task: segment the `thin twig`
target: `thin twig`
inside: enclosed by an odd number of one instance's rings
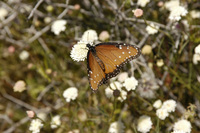
[[[39,0],[33,9],[28,17],[29,20],[33,15],[36,10],[44,0]]]

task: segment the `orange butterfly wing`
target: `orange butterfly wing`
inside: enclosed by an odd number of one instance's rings
[[[88,62],[87,61],[88,65],[88,74],[90,86],[92,90],[97,90],[100,85],[102,85],[105,79],[105,74],[95,58],[95,56],[91,53],[93,52],[89,51],[88,54],[87,58]]]
[[[129,61],[130,61],[138,57],[141,53],[139,48],[135,46],[127,44],[121,43],[101,43],[95,46],[94,45],[95,50],[93,55],[91,51],[89,51],[88,56],[88,71],[93,71],[91,72],[93,73],[89,72],[88,74],[91,88],[94,90],[97,90],[99,86],[105,82],[109,79],[115,76],[120,72],[120,68]],[[102,76],[98,76],[98,78],[97,79],[97,74]],[[95,76],[96,74],[96,78]]]

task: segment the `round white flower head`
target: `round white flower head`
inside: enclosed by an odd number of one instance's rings
[[[195,54],[200,54],[200,43],[197,47],[196,45],[194,52],[195,50]]]
[[[124,133],[125,126],[124,125],[121,121],[117,121],[112,123],[111,124],[109,128],[108,133]]]
[[[146,30],[148,34],[152,34],[152,35],[158,32],[159,26],[157,26],[152,23],[146,27]]]
[[[173,100],[168,100],[164,102],[162,106],[163,109],[167,110],[167,112],[174,112],[176,107],[176,102]]]
[[[123,90],[121,90],[120,95],[117,99],[121,102],[124,102],[122,101],[126,100],[127,96],[127,92]]]
[[[135,90],[137,85],[138,85],[138,81],[134,78],[136,77],[130,77],[131,78],[127,78],[125,81],[123,85],[126,89],[127,91],[134,90]]]
[[[197,62],[200,61],[200,54],[194,54],[193,57],[193,62],[195,65],[199,63]]]
[[[88,44],[88,42],[80,41],[78,43],[74,45],[71,51],[70,55],[73,60],[79,62],[80,61],[84,61],[87,57],[88,49],[86,45]]]
[[[51,128],[54,129],[61,125],[61,122],[60,117],[61,116],[57,115],[53,117],[51,122],[50,125],[51,123]]]
[[[152,122],[150,117],[145,115],[144,115],[140,117],[138,121],[137,130],[143,133],[145,133],[149,132],[152,127]]]
[[[31,131],[33,132],[31,133],[39,133],[41,128],[43,127],[43,125],[40,119],[33,119],[31,122],[29,129]]]
[[[108,39],[109,39],[110,35],[109,35],[108,31],[102,31],[99,35],[99,40],[104,41]]]
[[[21,60],[25,60],[28,59],[29,56],[29,52],[25,51],[27,50],[24,50],[20,53],[19,57]]]
[[[156,115],[157,115],[159,119],[164,120],[167,116],[168,118],[169,114],[166,109],[161,108],[156,111]]]
[[[117,77],[119,82],[124,82],[128,77],[128,73],[127,72],[123,72],[119,74],[118,77]]]
[[[169,18],[170,20],[179,21],[181,18],[181,16],[186,16],[186,15],[188,12],[184,7],[180,6],[176,6],[176,8],[172,8],[170,13]]]
[[[71,88],[66,89],[63,94],[63,97],[67,100],[65,101],[70,102],[71,100],[75,100],[77,98],[78,94],[78,89],[74,87],[69,87]]]
[[[161,107],[162,105],[162,101],[160,100],[156,100],[153,105],[153,107],[157,109]]]
[[[110,84],[110,87],[108,87],[105,89],[105,94],[106,94],[107,98],[112,98],[113,97],[113,92],[114,90],[118,89],[119,91],[121,91],[122,85],[120,82],[117,82],[117,81],[113,82]],[[110,88],[111,87],[111,88]]]
[[[191,127],[192,129],[191,124],[188,120],[186,120],[182,119],[184,120],[180,120],[174,124],[174,129],[173,127],[174,131],[184,131],[186,133],[190,133],[191,131]]]
[[[87,42],[93,42],[97,40],[98,40],[97,32],[94,30],[87,30],[87,32],[86,30],[82,36],[82,39],[80,40]]]
[[[14,90],[14,92],[21,92],[25,90],[26,90],[26,83],[22,80],[20,80],[16,82],[13,88]]]
[[[148,2],[149,4],[150,0],[138,0],[137,2],[137,6],[138,5],[142,7],[145,7]]]
[[[162,67],[164,64],[164,63],[163,59],[158,59],[156,63],[156,64],[158,67]]]
[[[170,132],[173,133],[187,133],[183,131],[172,131],[174,132]]]
[[[142,52],[141,50],[142,54],[147,54],[145,55],[150,54],[152,53],[152,49],[151,45],[146,45],[142,48]]]
[[[8,11],[4,8],[0,8],[0,20],[6,19],[4,18],[8,15]]]
[[[174,9],[172,8],[175,8],[179,6],[180,4],[179,0],[173,0],[165,2],[165,5],[164,5],[166,9],[168,9],[170,11]]]
[[[191,10],[193,11],[190,11],[190,14],[193,19],[197,19],[200,18],[200,12],[195,10]]]
[[[67,132],[70,133],[79,133],[81,132],[77,129],[74,129],[74,130]]]
[[[66,26],[67,22],[66,20],[57,20],[55,21],[54,21],[51,27],[51,31],[54,32],[55,35],[59,35],[62,30],[63,32],[66,28],[65,24]]]

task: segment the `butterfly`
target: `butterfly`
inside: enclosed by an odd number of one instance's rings
[[[88,76],[89,80],[90,88],[95,91],[96,90],[103,84],[107,83],[107,80],[118,75],[122,66],[129,62],[130,61],[140,56],[141,52],[139,48],[136,46],[128,44],[122,43],[117,43],[107,42],[105,43],[100,43],[94,46],[87,44],[87,48],[89,49],[87,55],[87,60]]]

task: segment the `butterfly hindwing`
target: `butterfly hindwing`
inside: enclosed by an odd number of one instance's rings
[[[90,50],[88,53],[87,60],[88,70],[88,74],[90,86],[92,89],[93,90],[97,90],[100,85],[103,84],[103,83],[105,79],[105,74],[95,58],[95,57]]]

